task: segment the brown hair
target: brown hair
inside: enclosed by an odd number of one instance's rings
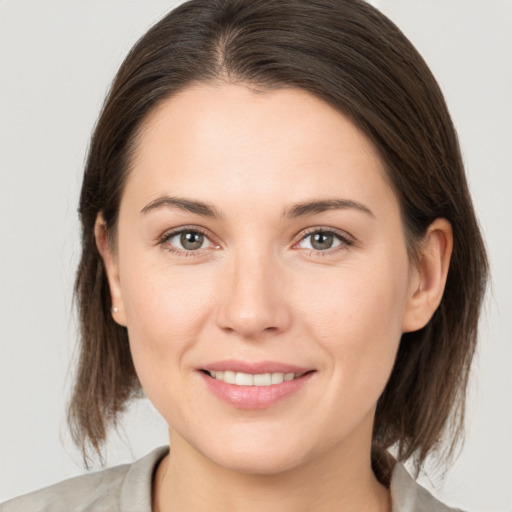
[[[120,68],[109,93],[93,135],[86,164],[79,210],[82,227],[82,255],[78,270],[75,289],[81,324],[81,350],[74,392],[69,408],[69,420],[74,439],[85,453],[90,446],[99,454],[108,429],[129,400],[141,391],[131,357],[126,329],[115,324],[110,313],[110,295],[103,264],[94,241],[94,223],[99,212],[103,212],[109,235],[115,239],[116,223],[121,196],[140,124],[159,103],[193,83],[226,81],[264,90],[280,87],[297,87],[312,93],[348,116],[369,137],[381,155],[400,204],[411,257],[430,224],[437,218],[447,218],[453,226],[454,246],[445,292],[438,310],[424,329],[403,335],[392,374],[377,406],[373,439],[373,466],[384,483],[390,472],[385,450],[394,445],[399,461],[413,457],[418,470],[430,453],[439,449],[445,437],[450,455],[462,433],[466,389],[470,365],[475,349],[478,319],[487,277],[487,259],[468,190],[457,137],[439,87],[421,56],[395,25],[375,9],[361,0],[192,0],[177,7],[154,26],[138,41]]]

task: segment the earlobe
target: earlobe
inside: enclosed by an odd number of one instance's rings
[[[435,220],[429,227],[419,250],[417,265],[415,271],[415,279],[413,279],[406,309],[404,314],[402,332],[411,332],[420,329],[426,325],[440,304],[446,283],[453,246],[453,236],[451,224],[448,220],[440,218]]]
[[[95,242],[103,262],[109,285],[112,306],[111,311],[114,320],[121,326],[126,326],[123,302],[117,261],[109,242],[107,234],[107,225],[101,212],[97,216],[94,228]]]

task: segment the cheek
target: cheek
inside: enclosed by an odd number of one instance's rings
[[[146,392],[156,384],[152,381],[159,381],[162,386],[165,379],[155,378],[159,371],[169,372],[169,378],[173,378],[173,374],[169,370],[183,364],[187,351],[198,338],[211,309],[212,299],[212,287],[207,275],[202,275],[197,270],[172,268],[167,266],[143,265],[135,265],[133,261],[127,261],[126,281],[122,282],[123,301],[126,312],[127,324],[132,355],[137,372]]]
[[[181,338],[188,332],[191,325],[200,324],[200,320],[210,305],[212,293],[212,279],[208,272],[202,272],[196,267],[175,267],[159,262],[155,264],[148,261],[146,266],[144,259],[140,263],[127,261],[125,274],[127,278],[122,281],[123,301],[126,311],[128,324],[136,328],[141,327],[149,333],[162,334],[169,333],[169,327],[172,327],[171,332]]]
[[[355,395],[370,393],[379,395],[386,383],[394,363],[402,332],[402,320],[406,302],[408,283],[407,273],[402,269],[407,267],[406,261],[404,266],[392,264],[348,269],[327,280],[328,286],[316,291],[313,286],[308,286],[308,303],[300,315],[307,320],[305,328],[309,331],[308,336],[318,341],[329,355],[337,383],[341,380],[348,389],[357,390]]]

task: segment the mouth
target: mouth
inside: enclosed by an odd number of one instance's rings
[[[299,391],[305,387],[309,387],[308,383],[317,371],[315,370],[277,363],[260,363],[254,364],[238,362],[219,362],[199,371],[207,388],[218,398],[232,406],[239,409],[268,409],[287,397],[299,395]]]
[[[262,373],[254,374],[242,372],[228,371],[201,370],[212,378],[228,384],[239,386],[253,386],[264,387],[281,384],[284,382],[288,382],[297,379],[310,372],[303,372],[297,373],[291,372],[283,373],[285,372]]]

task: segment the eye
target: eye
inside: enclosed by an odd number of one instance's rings
[[[183,230],[173,232],[168,234],[162,239],[162,243],[170,246],[171,250],[190,252],[196,251],[210,247],[214,245],[206,235],[200,231],[192,229],[181,229]]]
[[[304,236],[295,247],[317,251],[327,251],[342,246],[349,246],[353,243],[346,237],[333,231],[325,230],[317,230]]]

